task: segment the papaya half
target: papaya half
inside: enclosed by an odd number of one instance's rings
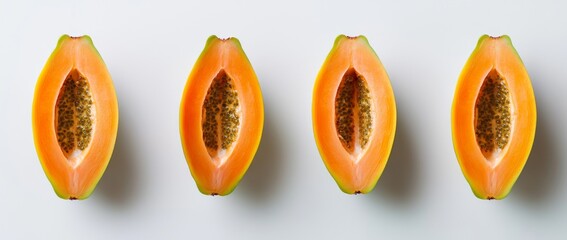
[[[57,195],[64,199],[85,199],[92,193],[103,174],[111,158],[116,138],[118,126],[118,104],[112,80],[105,64],[89,36],[75,37],[64,35],[59,39],[57,46],[49,58],[42,71],[36,84],[32,110],[32,121],[35,147],[42,166]]]
[[[476,196],[481,199],[502,199],[506,197],[520,174],[529,156],[535,136],[537,115],[535,98],[530,78],[520,57],[513,46],[511,40],[508,36],[492,37],[485,35],[480,38],[476,47],[466,64],[460,75],[455,92],[452,108],[452,135],[455,153],[463,173]]]
[[[374,188],[387,163],[394,139],[396,127],[396,106],[393,92],[387,72],[365,36],[351,37],[340,35],[336,39],[333,47],[320,70],[316,80],[313,92],[312,113],[314,136],[321,156],[326,167],[343,192],[350,194],[368,193]]]
[[[185,157],[193,177],[200,192],[206,195],[226,195],[231,193],[244,175],[252,161],[259,145],[263,131],[264,117],[263,99],[257,77],[238,39],[233,37],[225,39],[220,39],[212,35],[208,39],[205,47],[193,68],[186,83],[180,106],[180,134]]]

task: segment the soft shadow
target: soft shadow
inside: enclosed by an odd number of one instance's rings
[[[94,194],[97,197],[110,204],[120,208],[130,205],[131,201],[136,198],[136,192],[139,174],[136,170],[137,169],[135,159],[139,159],[136,155],[135,139],[140,137],[139,135],[129,122],[136,119],[129,119],[126,108],[120,108],[120,116],[118,134],[113,154],[107,169],[100,182]]]
[[[514,197],[518,197],[522,202],[535,206],[544,206],[549,202],[562,186],[560,176],[561,162],[560,149],[563,147],[556,141],[558,130],[563,126],[554,126],[554,122],[550,119],[553,106],[547,106],[543,104],[537,104],[538,117],[535,140],[530,156],[519,178],[512,189],[511,193]],[[536,93],[536,96],[545,97],[542,91],[540,94]]]
[[[374,190],[371,195],[388,200],[397,204],[402,204],[407,205],[411,199],[415,199],[415,192],[419,176],[419,167],[417,154],[415,153],[416,148],[414,140],[411,135],[411,131],[409,122],[410,118],[402,109],[407,109],[406,107],[398,105],[397,124],[396,134],[392,151],[385,169]]]
[[[280,136],[275,114],[273,108],[269,107],[265,107],[265,119],[263,133],[259,148],[252,163],[240,184],[235,191],[235,195],[240,196],[244,196],[254,201],[254,203],[266,203],[278,190],[278,183],[281,179],[281,170],[284,159],[282,148],[283,141]],[[269,98],[265,96],[265,106],[274,106]]]

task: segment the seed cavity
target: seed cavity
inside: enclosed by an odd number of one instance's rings
[[[365,148],[369,141],[373,123],[372,112],[371,96],[365,79],[352,68],[345,73],[338,88],[335,103],[335,123],[338,136],[344,148],[350,153],[355,153]]]
[[[240,118],[239,114],[240,110],[237,92],[234,87],[231,77],[227,75],[225,71],[221,70],[213,80],[207,92],[202,110],[202,123],[203,139],[208,152],[211,157],[217,157],[221,152],[226,152],[236,140],[240,124]]]
[[[509,141],[511,132],[511,109],[510,94],[506,80],[494,69],[486,76],[476,101],[475,120],[475,129],[476,141],[484,156],[489,160],[493,160],[502,149],[504,149]]]
[[[94,118],[93,99],[90,91],[90,87],[86,78],[74,68],[67,76],[59,93],[55,108],[55,128],[59,145],[64,155],[69,159],[71,155],[76,155],[85,150],[91,142],[94,124]]]

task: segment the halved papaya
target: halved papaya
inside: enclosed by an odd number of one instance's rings
[[[387,73],[378,57],[364,36],[352,37],[341,35],[336,38],[333,48],[327,57],[317,77],[313,92],[312,114],[315,139],[321,156],[326,167],[342,191],[349,194],[368,193],[374,188],[387,163],[394,139],[396,127],[396,107],[394,95]]]
[[[75,37],[64,35],[59,40],[57,46],[46,63],[36,85],[32,110],[32,121],[35,145],[38,156],[44,170],[57,195],[64,199],[85,199],[92,193],[103,174],[110,160],[114,147],[118,126],[118,104],[112,80],[104,62],[95,47],[89,36]]]
[[[519,176],[528,158],[535,137],[537,112],[535,98],[530,79],[521,59],[512,44],[511,40],[508,36],[492,37],[485,35],[480,38],[476,47],[466,64],[460,75],[454,97],[452,109],[452,132],[454,149],[462,171],[476,196],[481,199],[502,199],[507,196],[516,180]]]
[[[234,38],[220,39],[215,36],[210,36],[204,49],[189,75],[184,91],[180,107],[180,132],[184,153],[191,173],[201,193],[208,195],[227,195],[233,191],[247,170],[253,159],[259,145],[263,129],[264,119],[263,99],[257,77],[238,39]]]

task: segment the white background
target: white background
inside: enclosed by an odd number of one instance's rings
[[[566,91],[567,63],[567,6],[559,1],[407,1],[375,2],[339,1],[242,1],[155,1],[10,1],[0,0],[0,239],[207,239],[567,239]],[[65,33],[76,35],[89,34],[105,61],[113,77],[120,105],[120,125],[114,154],[106,172],[92,196],[84,201],[64,201],[56,196],[42,170],[34,148],[31,127],[31,106],[36,79],[60,36]],[[475,198],[462,174],[454,154],[451,140],[450,109],[457,78],[479,37],[485,33],[493,35],[509,34],[530,73],[537,100],[538,114],[537,134],[533,150],[525,169],[508,197],[501,201],[483,201]],[[311,126],[311,95],[315,77],[337,35],[342,33],[352,35],[365,34],[388,70],[395,93],[398,109],[398,128],[392,155],[383,175],[372,194],[355,196],[343,194],[326,170],[316,149]],[[191,177],[182,152],[178,130],[178,109],[185,81],[210,34],[238,37],[259,77],[265,101],[265,126],[262,141],[254,161],[235,192],[226,197],[209,197],[199,193]]]

